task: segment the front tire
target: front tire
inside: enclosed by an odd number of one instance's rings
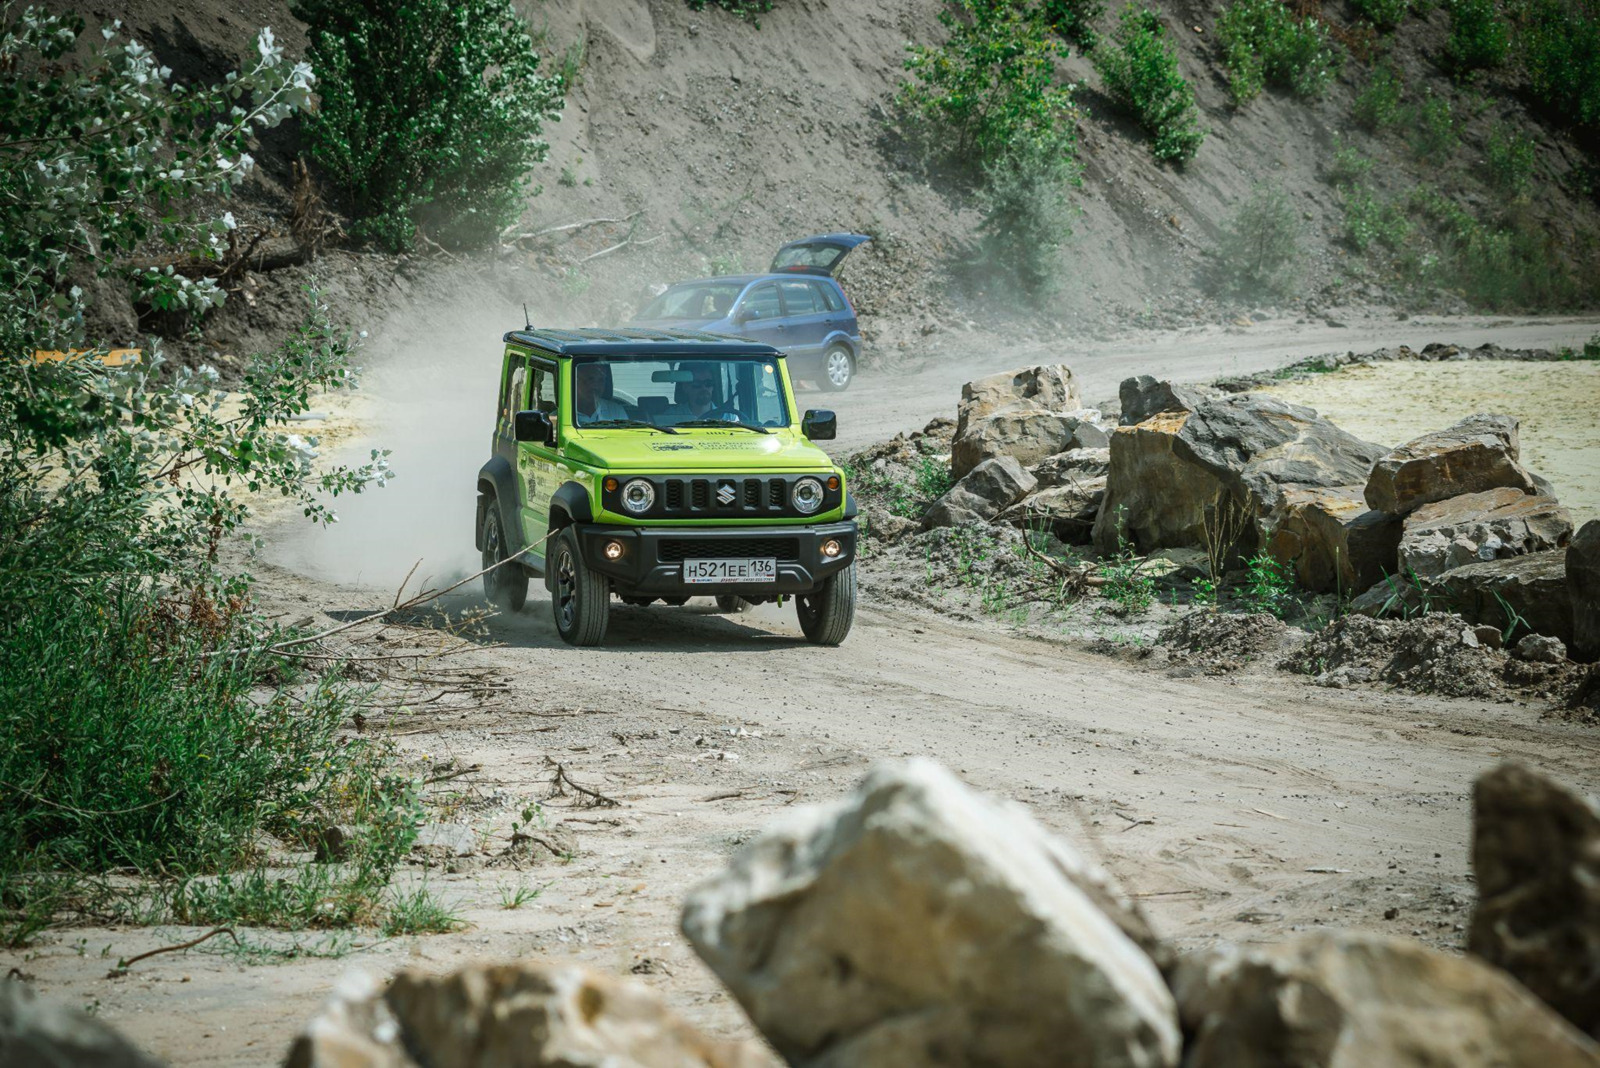
[[[823,355],[819,384],[823,390],[835,392],[846,390],[854,379],[855,361],[848,348],[840,344],[827,349]]]
[[[575,531],[569,526],[557,537],[553,557],[553,608],[555,623],[561,638],[569,644],[581,647],[592,647],[603,643],[608,623],[610,595],[609,582],[605,577],[587,566],[583,560]]]
[[[814,644],[836,646],[842,643],[851,628],[856,603],[857,587],[855,563],[851,562],[847,567],[825,579],[820,590],[813,594],[796,596],[796,603],[800,626],[807,640]]]
[[[482,575],[485,598],[491,603],[505,611],[518,612],[525,606],[530,581],[519,563],[503,563],[509,554],[499,505],[496,496],[488,495],[483,535],[482,568],[493,568]]]

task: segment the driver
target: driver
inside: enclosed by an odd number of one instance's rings
[[[609,420],[625,420],[630,417],[621,405],[609,396],[609,369],[599,363],[580,363],[573,370],[574,393],[573,400],[575,421],[578,426]]]
[[[674,405],[664,414],[663,421],[668,425],[684,422],[713,418],[717,407],[719,376],[717,368],[712,364],[698,363],[685,365],[691,376],[688,381],[681,383],[678,403]]]

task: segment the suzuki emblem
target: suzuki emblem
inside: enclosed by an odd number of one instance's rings
[[[732,482],[721,482],[717,490],[716,496],[719,503],[725,506],[733,504],[737,497],[737,490]]]

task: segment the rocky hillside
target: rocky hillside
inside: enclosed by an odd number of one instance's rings
[[[579,75],[562,120],[545,132],[553,146],[524,219],[494,261],[508,319],[524,297],[545,321],[602,322],[628,313],[647,283],[737,267],[761,269],[778,242],[813,232],[850,228],[877,238],[845,271],[879,352],[891,351],[940,323],[1007,318],[1015,313],[979,286],[954,287],[950,267],[971,256],[979,217],[968,191],[929,181],[896,149],[889,123],[907,41],[938,41],[940,0],[888,0],[873,4],[782,0],[756,24],[712,5],[696,12],[680,0],[530,0],[522,5],[554,64],[565,57]],[[1572,137],[1533,115],[1506,83],[1457,84],[1445,73],[1442,54],[1450,19],[1442,8],[1410,16],[1385,40],[1359,30],[1354,9],[1330,0],[1319,13],[1334,26],[1343,68],[1320,99],[1307,101],[1271,90],[1236,109],[1214,33],[1221,3],[1162,0],[1155,4],[1178,48],[1181,71],[1194,86],[1206,139],[1183,168],[1153,162],[1145,135],[1111,101],[1087,57],[1071,55],[1061,75],[1076,81],[1083,182],[1072,198],[1081,210],[1065,258],[1065,286],[1042,308],[1042,322],[1085,331],[1235,318],[1264,306],[1323,313],[1347,304],[1463,311],[1469,304],[1425,253],[1406,259],[1407,237],[1379,256],[1355,251],[1349,183],[1359,179],[1375,227],[1418,212],[1404,196],[1431,189],[1435,208],[1498,224],[1508,217],[1485,160],[1491,140],[1515,136],[1531,141],[1530,193],[1513,214],[1520,242],[1547,258],[1552,277],[1570,269],[1590,279],[1600,215],[1586,185],[1590,159]],[[271,25],[294,52],[306,37],[281,0],[135,0],[82,11],[92,20],[118,18],[180,75],[211,78],[246,58],[257,25]],[[1287,291],[1217,298],[1211,285],[1220,238],[1239,208],[1259,188],[1280,189],[1298,222],[1296,281]],[[269,225],[283,225],[298,134],[291,122],[263,147],[262,181],[248,194],[250,211]],[[1380,62],[1399,76],[1403,121],[1375,134],[1358,126],[1352,112]],[[1594,304],[1583,285],[1548,299],[1557,305]],[[1425,106],[1437,137],[1415,136]],[[612,220],[546,234],[537,231],[595,219]],[[223,334],[236,308],[213,317]],[[1498,307],[1527,306],[1515,293]]]

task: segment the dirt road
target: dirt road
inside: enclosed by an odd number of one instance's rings
[[[55,931],[27,954],[0,954],[0,968],[18,966],[49,996],[89,1005],[175,1064],[271,1064],[343,969],[447,968],[476,958],[571,957],[650,982],[691,1018],[719,1033],[748,1028],[675,931],[682,893],[786,806],[837,796],[874,760],[918,754],[940,760],[976,786],[1019,801],[1105,862],[1181,948],[1223,939],[1269,941],[1322,924],[1413,935],[1433,946],[1459,947],[1474,894],[1467,855],[1471,780],[1501,759],[1521,759],[1589,790],[1600,789],[1600,737],[1525,706],[1322,689],[1273,675],[1180,679],[1078,647],[1017,636],[998,623],[961,624],[932,614],[868,602],[843,648],[822,652],[802,642],[790,609],[724,618],[700,600],[683,609],[616,607],[608,647],[576,652],[557,641],[541,590],[521,615],[492,619],[484,643],[452,662],[488,671],[504,686],[490,699],[458,695],[402,711],[381,727],[421,766],[481,767],[433,789],[435,798],[484,837],[483,855],[459,862],[457,871],[411,871],[458,906],[470,926],[458,934],[396,939],[298,936],[298,955],[259,965],[216,940],[199,950],[150,958],[122,980],[104,979],[110,960],[193,936],[187,928]],[[330,580],[341,560],[297,539],[257,572],[271,609],[336,613],[388,603],[393,588],[375,557],[411,554],[429,514],[470,551],[470,529],[452,512],[458,489],[427,477],[434,464],[411,468],[406,494],[373,498],[355,526],[370,539],[363,582]],[[1331,349],[1320,329],[1271,341],[1225,337],[1162,340],[1060,356],[1078,365],[1093,397],[1135,371],[1203,377]],[[873,374],[837,402],[851,444],[910,429],[952,406],[959,379],[1035,358],[1012,350],[905,379]],[[1489,338],[1511,345],[1581,342],[1595,323],[1413,327],[1352,345]],[[577,835],[573,856],[529,861],[524,871],[503,855],[520,808],[539,801],[547,824]],[[552,760],[619,806],[596,808],[548,792]],[[393,629],[385,654],[428,646],[429,630]],[[427,440],[486,437],[482,422],[426,430]],[[540,893],[516,910],[503,907],[518,886]],[[255,932],[255,944],[288,945],[288,936]],[[404,416],[409,402],[393,399],[390,417]]]

